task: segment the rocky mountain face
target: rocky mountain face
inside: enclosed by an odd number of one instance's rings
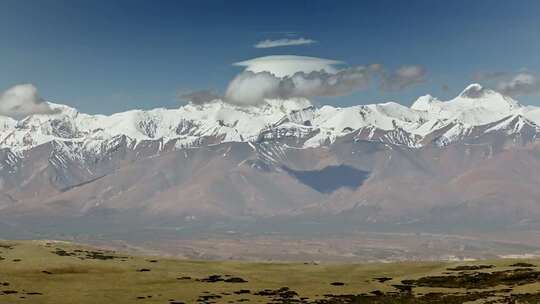
[[[473,83],[453,100],[441,101],[431,96],[421,96],[410,108],[393,102],[340,108],[329,106],[315,107],[306,99],[269,100],[264,105],[241,107],[218,100],[202,105],[189,104],[176,109],[135,110],[106,116],[84,114],[64,105],[50,104],[55,114],[30,116],[20,120],[0,116],[0,226],[15,230],[35,226],[105,229],[135,225],[150,227],[192,227],[199,229],[225,222],[234,224],[236,228],[257,223],[260,229],[297,229],[295,223],[318,222],[321,230],[344,226],[354,229],[414,229],[429,230],[482,229],[489,227],[528,229],[540,224],[540,108],[522,105],[511,98]]]

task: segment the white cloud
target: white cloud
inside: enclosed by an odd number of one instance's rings
[[[245,67],[245,71],[251,71],[257,73],[266,71],[271,73],[278,77],[290,76],[298,72],[309,73],[315,71],[324,71],[329,73],[333,73],[337,72],[336,65],[342,65],[343,62],[334,60],[312,57],[289,55],[274,55],[272,56],[261,57],[236,63],[233,65]]]
[[[224,98],[229,102],[244,105],[261,103],[265,99],[280,98],[284,99],[296,97],[304,97],[306,98],[328,96],[337,96],[349,94],[354,91],[365,89],[369,87],[370,79],[370,70],[365,67],[350,68],[334,73],[330,73],[323,71],[314,71],[309,73],[301,72],[297,72],[291,76],[277,77],[273,74],[267,71],[259,72],[246,71],[240,74],[232,80],[228,87]]]
[[[279,47],[290,46],[303,45],[316,43],[318,41],[316,41],[312,39],[308,39],[301,37],[299,38],[285,38],[281,39],[273,40],[268,39],[261,41],[254,45],[255,48],[270,48]]]
[[[267,98],[276,98],[279,92],[280,79],[268,72],[261,72],[255,73],[251,71],[246,71],[235,77],[230,83],[226,91],[225,96],[226,100],[232,103],[243,105],[256,104],[261,102]]]
[[[233,104],[249,105],[261,103],[266,99],[279,98],[284,99],[298,97],[312,98],[317,97],[340,96],[350,94],[356,91],[368,89],[373,78],[380,79],[382,90],[401,90],[425,80],[425,69],[419,66],[404,66],[391,73],[387,74],[382,64],[372,64],[367,66],[345,67],[340,69],[339,67],[345,65],[340,61],[311,57],[286,55],[284,56],[267,56],[236,63],[234,65],[245,67],[245,70],[230,82],[225,93],[224,100]]]
[[[369,68],[359,66],[341,70],[336,73],[329,73],[322,71],[307,73],[300,72],[283,80],[283,86],[288,92],[290,96],[297,97],[337,96],[347,95],[355,91],[367,89],[369,87],[371,75]]]
[[[532,72],[525,68],[523,68],[517,71],[506,71],[486,72],[484,71],[473,74],[472,79],[482,83],[487,86],[494,88],[501,93],[509,96],[532,95],[540,94],[540,78],[538,74]]]
[[[21,85],[16,85],[6,90],[0,94],[0,115],[9,116],[18,119],[34,114],[50,114],[55,112],[49,106],[39,95],[36,87],[31,84],[19,84]]]
[[[540,93],[540,79],[536,76],[528,72],[520,72],[507,79],[499,81],[497,84],[497,88],[501,93],[512,96],[527,95],[537,94]]]
[[[395,71],[389,74],[384,74],[382,78],[381,87],[382,91],[395,91],[402,90],[408,87],[425,82],[426,71],[423,67],[414,65],[410,65],[408,66],[403,66],[399,68]]]

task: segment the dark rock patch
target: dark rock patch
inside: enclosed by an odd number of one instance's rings
[[[219,295],[213,294],[206,294],[198,297],[197,302],[204,303],[212,303],[214,302],[210,300],[213,300],[223,298]]]
[[[454,271],[468,271],[486,269],[490,269],[496,267],[493,265],[463,265],[461,266],[457,266],[453,268],[447,268],[447,270]]]
[[[200,279],[201,282],[207,282],[212,283],[224,281],[223,277],[220,275],[211,275],[206,278]]]
[[[267,289],[256,292],[254,295],[263,296],[272,298],[273,301],[277,301],[279,303],[290,303],[297,302],[300,300],[298,299],[294,299],[298,297],[298,293],[295,291],[291,290],[287,287],[283,287],[276,290]]]
[[[431,276],[420,278],[416,280],[403,280],[402,283],[406,285],[411,285],[425,287],[461,288],[472,289],[479,289],[493,287],[500,285],[513,286],[522,285],[531,283],[540,282],[540,272],[525,268],[505,271],[499,271],[488,273],[479,272],[471,273],[459,273],[459,275],[441,276]]]
[[[401,292],[409,293],[412,292],[413,286],[409,285],[393,285],[391,286],[397,289]]]
[[[59,256],[72,256],[75,254],[72,254],[60,248],[56,248],[55,251],[51,252]]]
[[[15,245],[7,244],[0,244],[0,249],[4,249],[9,250],[13,249]]]
[[[378,277],[373,279],[377,281],[380,283],[384,283],[384,282],[392,280],[392,278],[386,277]]]
[[[114,255],[114,252],[110,251],[90,250],[86,250],[76,249],[70,252],[65,250],[61,248],[55,248],[54,252],[51,252],[59,256],[70,257],[75,257],[82,260],[88,259],[105,260],[112,260],[116,259],[125,260],[129,257],[122,256],[118,256]]]
[[[536,267],[536,265],[528,263],[520,262],[516,263],[513,264],[509,266],[511,267],[518,267],[523,268],[532,267]]]
[[[238,277],[230,277],[232,278],[228,278],[224,280],[224,282],[231,283],[247,283],[248,281],[242,278]]]
[[[417,297],[410,293],[383,293],[379,291],[374,295],[367,295],[363,294],[357,295],[325,295],[325,299],[317,300],[311,303],[322,304],[460,304],[487,298],[494,295],[492,292],[471,292],[467,294],[459,294],[428,293]],[[509,302],[500,302],[503,303],[511,303]]]

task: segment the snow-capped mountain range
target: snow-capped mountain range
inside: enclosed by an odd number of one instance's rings
[[[509,97],[476,84],[471,84],[456,97],[448,101],[441,101],[429,95],[420,97],[409,107],[393,102],[354,106],[342,108],[326,105],[318,108],[313,106],[308,99],[267,100],[265,104],[253,106],[238,106],[218,100],[200,105],[188,104],[177,109],[134,110],[110,115],[91,115],[82,113],[68,106],[49,103],[55,114],[33,115],[20,120],[0,116],[0,148],[8,148],[14,152],[21,152],[52,141],[77,143],[83,146],[85,151],[98,152],[103,143],[119,136],[124,136],[135,145],[143,141],[158,140],[164,143],[172,143],[179,148],[200,145],[204,143],[235,142],[254,142],[284,137],[297,139],[297,148],[319,147],[334,142],[337,138],[356,132],[359,139],[384,141],[388,143],[418,148],[430,143],[425,139],[436,137],[436,145],[448,145],[471,133],[473,129],[484,126],[484,133],[503,129],[510,133],[519,133],[525,125],[537,129],[540,124],[540,107],[524,106]],[[205,142],[205,137],[213,140]]]
[[[522,105],[511,98],[473,83],[452,100],[442,101],[428,95],[420,97],[409,107],[392,102],[339,108],[331,106],[314,107],[307,99],[274,100],[255,106],[238,106],[218,100],[203,104],[190,103],[177,109],[132,110],[107,116],[85,114],[64,105],[49,104],[52,114],[37,114],[18,120],[0,116],[0,230],[48,232],[60,223],[65,226],[62,232],[78,231],[80,226],[107,232],[151,226],[182,226],[211,227],[217,221],[252,223],[254,219],[287,219],[286,224],[319,221],[340,225],[395,228],[401,231],[403,226],[434,227],[476,227],[480,225],[505,227],[540,226],[540,173],[540,108]]]

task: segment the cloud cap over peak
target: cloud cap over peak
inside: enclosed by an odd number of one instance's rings
[[[250,71],[255,73],[264,72],[268,72],[278,77],[292,76],[294,74],[298,72],[310,73],[316,71],[324,71],[328,73],[336,73],[337,71],[336,65],[342,65],[343,62],[335,60],[314,57],[290,55],[273,55],[269,56],[261,57],[239,62],[233,64],[236,66],[244,66],[246,71]]]

